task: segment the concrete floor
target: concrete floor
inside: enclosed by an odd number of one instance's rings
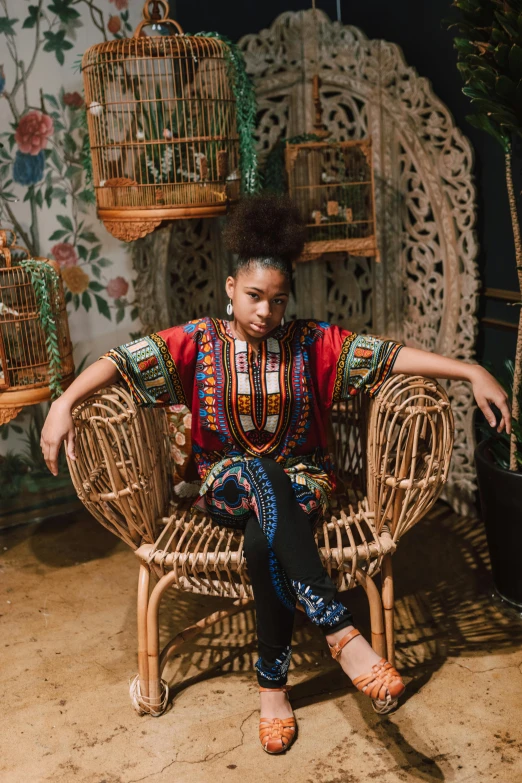
[[[131,552],[83,512],[4,532],[0,546],[4,707],[0,746],[0,780],[4,783],[139,783],[211,783],[242,781],[313,783],[394,783],[398,781],[459,781],[514,783],[522,780],[522,676],[522,622],[518,614],[492,597],[485,540],[480,522],[457,517],[442,503],[402,541],[396,555],[398,666],[409,685],[399,710],[388,718],[375,715],[367,698],[357,692],[327,652],[321,634],[298,612],[289,681],[294,685],[291,696],[300,732],[293,749],[281,757],[264,754],[258,741],[258,696],[252,667],[256,658],[253,611],[244,612],[207,631],[170,662],[166,673],[174,696],[169,711],[157,719],[133,713],[128,697],[128,680],[136,673],[135,606],[137,563]],[[165,638],[228,602],[172,591],[162,616]],[[368,615],[361,589],[348,595],[358,625],[366,632]]]

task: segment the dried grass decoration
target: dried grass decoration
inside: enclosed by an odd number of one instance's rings
[[[254,192],[257,188],[257,166],[253,134],[256,118],[255,95],[238,48],[217,33],[184,34],[178,23],[168,18],[168,3],[164,0],[145,3],[142,20],[131,39],[122,38],[93,46],[83,55],[82,64],[93,179],[99,216],[108,230],[119,239],[130,241],[149,234],[164,220],[219,216],[225,212],[228,202],[236,200],[241,192]],[[174,29],[174,35],[163,34],[169,27]],[[150,34],[143,34],[146,27],[150,28]]]
[[[62,282],[58,263],[45,259],[29,259],[27,249],[15,245],[16,237],[13,232],[0,229],[0,425],[7,423],[21,411],[22,407],[55,398],[71,383],[74,377],[74,366]]]

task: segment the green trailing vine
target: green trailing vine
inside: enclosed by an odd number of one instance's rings
[[[226,45],[224,51],[228,74],[236,101],[236,118],[239,141],[240,167],[241,173],[241,193],[246,194],[254,194],[262,188],[258,172],[257,157],[254,134],[257,122],[257,105],[254,87],[247,73],[243,55],[239,47],[226,37],[216,32],[198,32],[196,36],[216,38]]]
[[[61,359],[58,340],[56,317],[57,304],[60,298],[59,276],[53,267],[45,262],[33,259],[21,260],[20,265],[28,275],[35,294],[39,312],[39,322],[45,336],[46,349],[49,361],[49,385],[53,400],[63,393],[60,382],[62,377],[61,370]]]
[[[292,137],[279,139],[270,152],[267,157],[261,175],[264,191],[280,194],[286,193],[288,189],[287,182],[284,156],[286,144],[297,144],[315,141],[323,141],[320,137],[315,134],[301,134]]]

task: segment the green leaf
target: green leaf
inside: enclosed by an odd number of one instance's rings
[[[517,84],[522,78],[522,47],[516,44],[513,44],[509,52],[509,66],[512,78]]]
[[[60,188],[53,188],[53,198],[57,198],[63,206],[66,206],[67,198],[67,192],[64,190]]]
[[[45,195],[44,197],[47,207],[50,208],[52,204],[52,196],[53,190],[52,185],[48,185],[45,191]]]
[[[90,253],[89,254],[89,261],[91,262],[97,259],[98,259],[101,249],[102,245],[100,244],[91,249]]]
[[[495,87],[496,74],[494,70],[490,68],[483,67],[479,67],[472,70],[472,76],[474,83],[478,81],[487,88],[492,89]]]
[[[0,34],[13,35],[15,34],[14,25],[20,20],[16,19],[12,19],[5,16],[0,16]]]
[[[56,230],[49,238],[49,241],[54,241],[62,238],[69,234],[69,231],[62,229],[58,229],[60,230]]]
[[[35,195],[35,201],[38,207],[42,209],[43,203],[43,195],[41,190],[38,190]]]
[[[78,294],[74,294],[73,297],[73,301],[74,307],[76,311],[79,309],[80,303],[80,299]]]
[[[59,109],[59,105],[58,102],[55,97],[51,94],[45,93],[43,97],[48,102],[56,109]]]
[[[55,0],[48,6],[48,10],[57,15],[62,23],[66,24],[72,20],[77,19],[80,15],[80,13],[70,6],[74,0]]]
[[[124,318],[125,314],[125,311],[123,307],[121,307],[117,309],[116,314],[116,319],[115,319],[117,324],[121,322]]]
[[[81,260],[86,261],[87,261],[88,255],[88,250],[84,245],[78,244],[77,247],[78,253]]]
[[[92,244],[98,242],[99,240],[97,236],[94,232],[90,231],[84,231],[79,234],[80,238]]]
[[[44,32],[44,38],[47,40],[43,47],[43,50],[49,52],[54,52],[58,61],[62,66],[64,63],[64,51],[73,48],[73,44],[65,39],[66,31],[62,29],[55,33],[50,30]]]
[[[98,292],[103,291],[105,287],[101,284],[95,281],[91,281],[89,284],[89,288],[94,291]]]
[[[111,314],[109,306],[105,299],[95,293],[95,299],[98,307],[98,311],[103,315],[109,320],[111,320]]]
[[[43,14],[41,11],[39,12],[38,6],[30,5],[28,6],[29,16],[25,20],[23,24],[23,28],[33,28],[36,24],[39,16],[41,18]]]
[[[507,152],[509,148],[509,136],[503,136],[486,115],[480,114],[466,116],[467,121],[473,126],[490,134],[500,143],[504,151]]]
[[[111,260],[104,258],[101,258],[97,259],[97,263],[101,268],[112,266],[113,262]]]
[[[87,204],[95,204],[95,196],[93,190],[85,189],[78,193],[78,199]]]
[[[130,317],[133,321],[137,319],[139,315],[139,308],[138,306],[134,306],[131,311],[130,313]]]
[[[496,79],[495,86],[496,93],[504,100],[511,104],[515,103],[516,89],[516,83],[511,80],[508,76],[502,75]]]
[[[69,217],[64,215],[56,215],[57,219],[60,224],[70,231],[74,231],[73,223]]]
[[[90,295],[88,291],[84,291],[82,295],[82,304],[86,310],[88,312],[90,308],[92,305],[92,300]]]
[[[77,174],[83,174],[83,169],[75,164],[70,164],[67,168],[64,175],[66,179],[70,180],[74,178]]]
[[[65,300],[66,304],[70,303],[72,299],[72,294],[70,291],[66,291],[65,296]]]
[[[95,277],[97,277],[99,280],[101,277],[101,271],[99,267],[95,264],[93,264],[91,268],[91,270]]]

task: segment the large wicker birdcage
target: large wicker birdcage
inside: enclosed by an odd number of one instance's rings
[[[308,141],[300,143],[287,143],[285,147],[285,162],[288,180],[289,194],[299,208],[307,229],[304,251],[299,260],[305,261],[319,258],[322,254],[342,251],[357,256],[379,257],[376,236],[373,171],[371,142],[370,138],[356,141]]]
[[[230,75],[229,46],[217,37],[185,35],[178,23],[168,18],[168,3],[164,0],[145,2],[142,21],[131,38],[105,42],[87,49],[82,61],[89,137],[92,156],[93,179],[99,216],[108,230],[117,238],[129,241],[151,232],[164,220],[215,216],[225,213],[228,202],[239,197],[239,144],[236,120],[236,102]],[[176,35],[162,35],[169,25],[174,26]],[[151,35],[143,35],[145,28],[151,29]],[[157,14],[160,6],[165,16]]]
[[[31,267],[23,267],[22,262],[28,259],[28,251],[15,244],[16,240],[14,233],[0,229],[0,425],[8,422],[20,412],[23,406],[45,401],[51,399],[54,383],[64,389],[74,380],[74,366],[62,282],[59,267],[55,261],[44,259],[30,260]],[[31,274],[36,275],[46,309],[44,324]],[[37,274],[39,264],[45,265],[42,275]]]

